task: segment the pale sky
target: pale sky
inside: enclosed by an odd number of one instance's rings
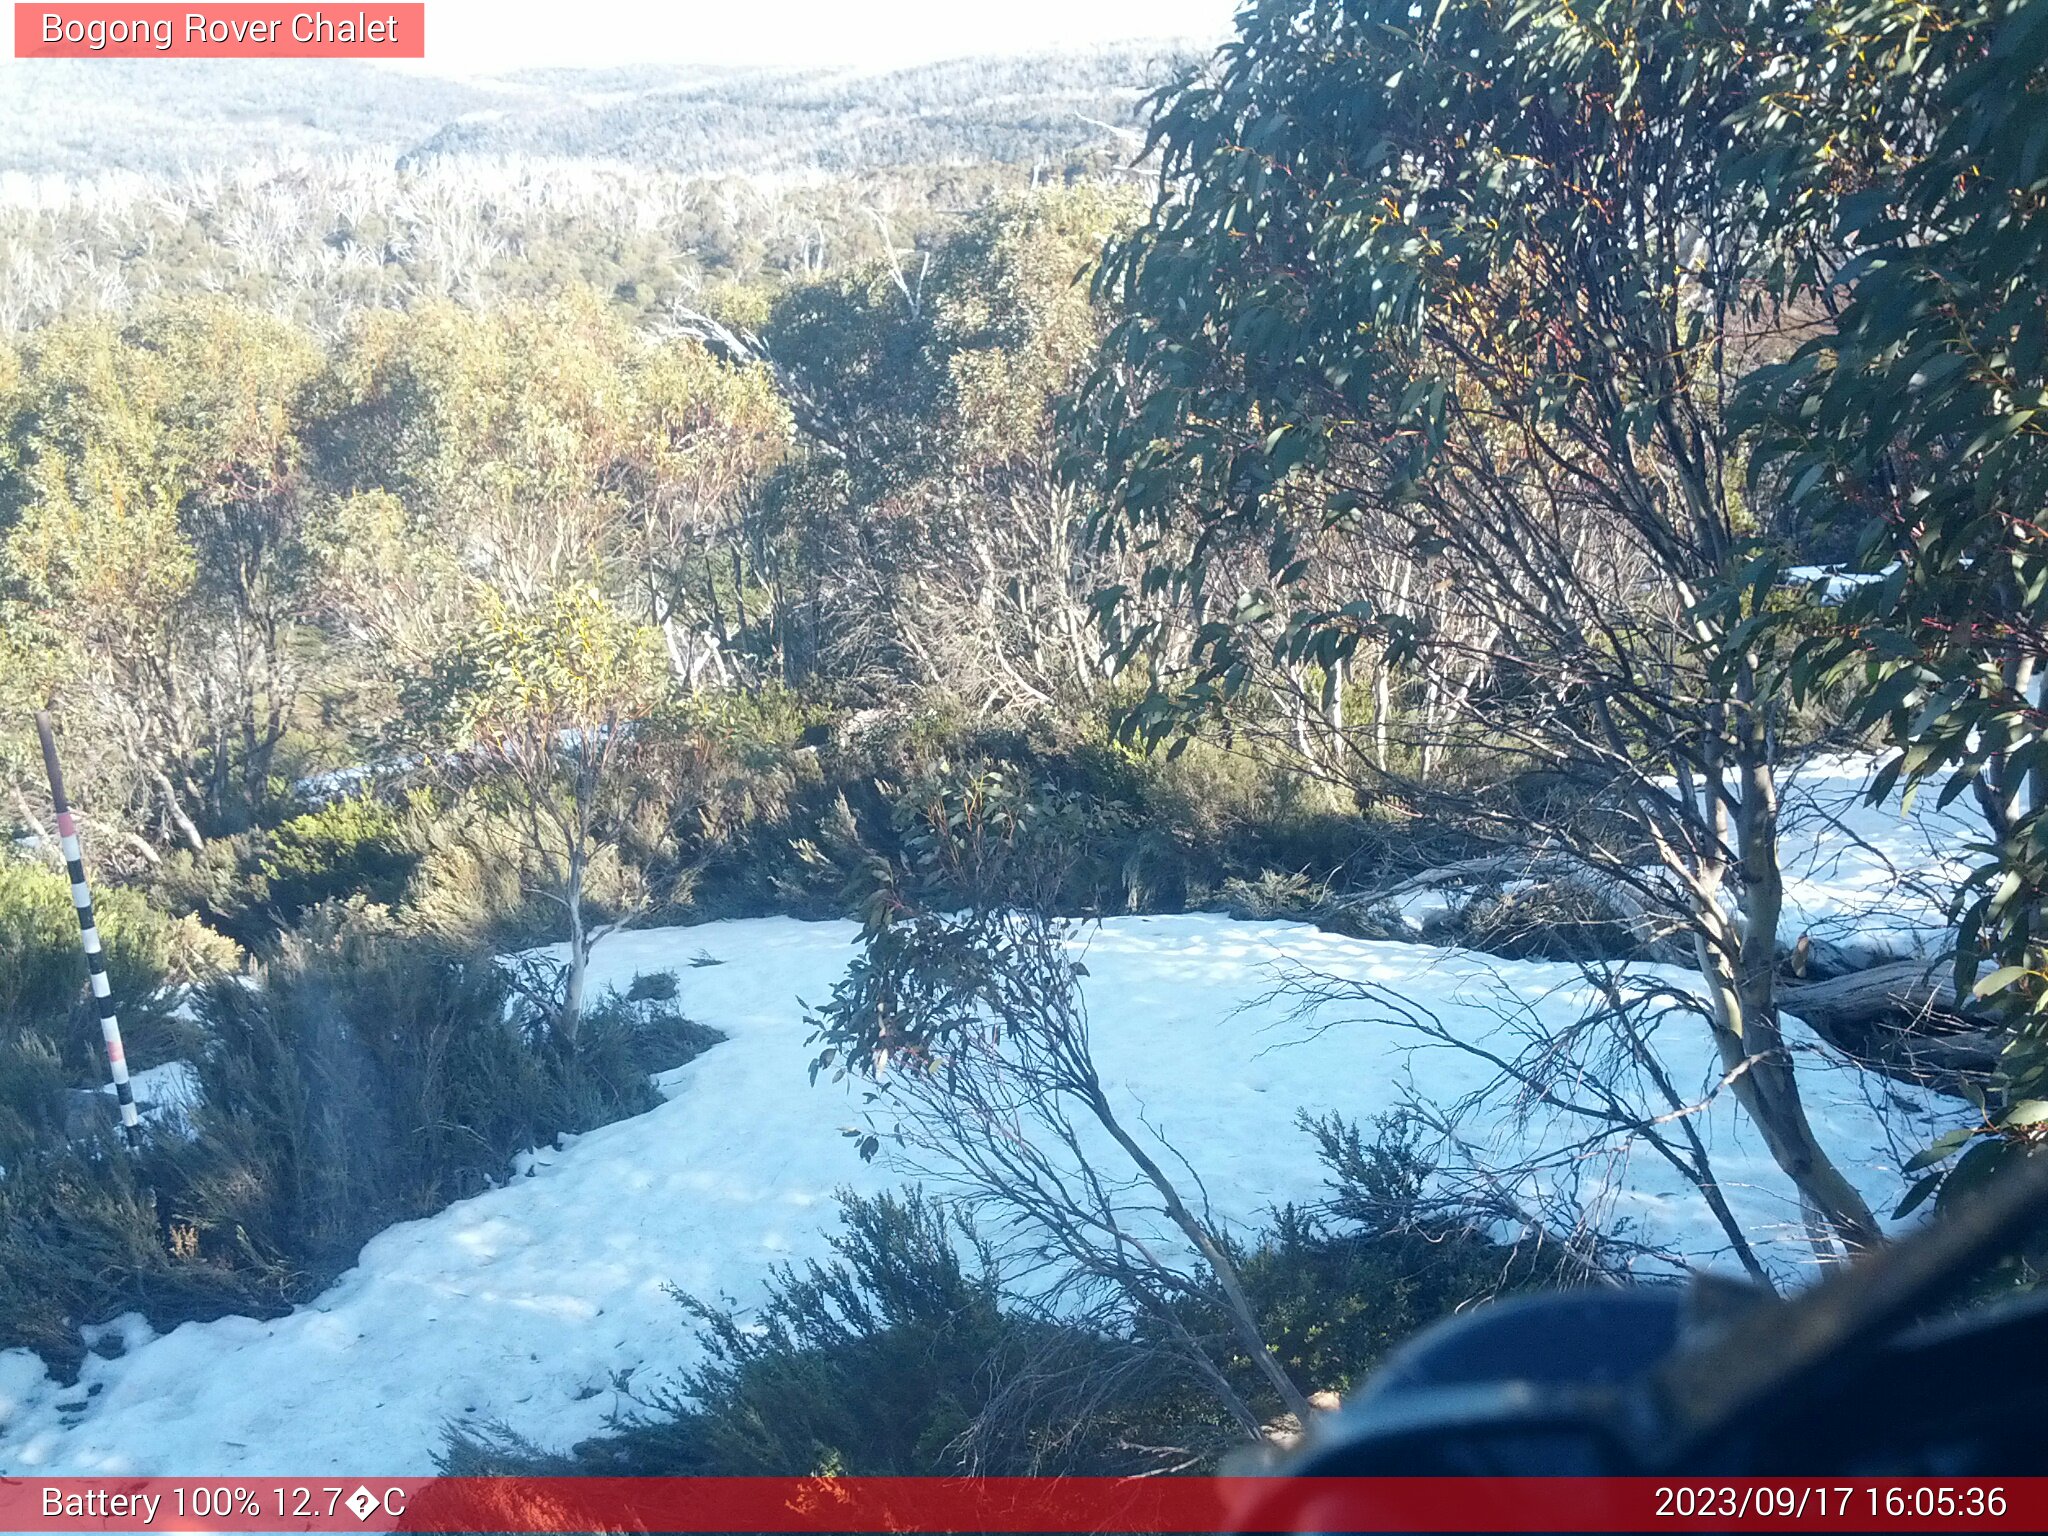
[[[428,67],[438,72],[475,73],[543,65],[600,66],[650,62],[809,67],[885,68],[971,55],[1033,52],[1132,39],[1219,40],[1228,33],[1237,0],[427,0]]]

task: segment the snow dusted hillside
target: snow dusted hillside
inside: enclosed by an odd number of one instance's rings
[[[542,1444],[562,1447],[602,1429],[623,1396],[696,1357],[691,1324],[667,1288],[750,1305],[775,1262],[823,1255],[837,1187],[874,1190],[902,1183],[901,1172],[860,1162],[841,1130],[857,1112],[844,1087],[809,1086],[801,998],[821,1003],[852,952],[853,926],[768,919],[615,935],[597,950],[595,983],[625,986],[639,971],[676,970],[686,1010],[731,1038],[668,1078],[666,1106],[536,1157],[529,1176],[373,1239],[357,1266],[316,1301],[275,1322],[230,1318],[153,1338],[132,1318],[120,1359],[90,1358],[78,1385],[60,1388],[27,1353],[0,1354],[0,1471],[58,1473],[428,1473],[445,1424],[498,1419]],[[1504,963],[1419,945],[1358,942],[1296,925],[1179,916],[1119,919],[1082,933],[1098,1059],[1125,1109],[1176,1144],[1199,1170],[1222,1217],[1250,1225],[1277,1203],[1317,1198],[1321,1172],[1292,1121],[1298,1108],[1366,1118],[1397,1103],[1406,1084],[1444,1104],[1481,1083],[1476,1061],[1343,1011],[1304,1021],[1264,995],[1292,968],[1378,983],[1465,1035],[1500,1030],[1503,1008],[1562,1025],[1580,1014],[1581,978],[1567,966]],[[1819,1133],[1877,1207],[1896,1201],[1899,1159],[1954,1117],[1949,1108],[1872,1085],[1803,1037],[1807,1096]],[[1695,1119],[1751,1239],[1787,1274],[1805,1262],[1791,1190],[1724,1094]],[[1662,1161],[1641,1150],[1595,1170],[1617,1188],[1605,1212],[1649,1244],[1717,1264],[1726,1243],[1701,1202]],[[1702,1094],[1715,1078],[1703,1029],[1673,1021],[1657,1039],[1682,1094]],[[1489,1123],[1496,1152],[1564,1141],[1564,1127],[1502,1116]]]

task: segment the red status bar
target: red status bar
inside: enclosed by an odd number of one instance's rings
[[[2048,1478],[1978,1479],[1369,1478],[509,1478],[38,1478],[0,1477],[0,1531],[535,1532],[637,1530],[688,1533],[980,1532],[1011,1533],[1630,1531],[2048,1531]]]

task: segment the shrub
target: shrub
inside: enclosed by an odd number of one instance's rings
[[[69,881],[51,870],[0,854],[0,1040],[31,1031],[56,1047],[69,1082],[84,1084],[102,1081],[100,1034],[87,989],[87,973]],[[190,1040],[176,1025],[165,988],[214,977],[240,963],[236,948],[191,918],[171,918],[150,905],[140,893],[118,886],[95,891],[95,907],[113,993],[120,1008],[131,1067],[139,1069],[176,1055]]]
[[[422,818],[422,852],[405,882],[400,908],[412,926],[450,945],[516,948],[562,938],[562,907],[542,894],[550,878],[515,810],[474,791],[459,797],[436,818]],[[593,924],[650,906],[645,857],[629,859],[630,839],[597,852],[584,873],[583,900]]]
[[[235,942],[243,942],[256,924],[245,854],[252,840],[261,833],[246,833],[236,836],[218,836],[209,840],[201,852],[179,847],[166,853],[148,877],[146,888],[153,902],[167,911],[196,914],[221,931],[241,935]]]
[[[0,1038],[0,1170],[18,1165],[36,1149],[57,1143],[65,1134],[67,1079],[58,1051],[44,1036],[30,1031],[14,1031]]]
[[[368,794],[346,796],[273,825],[211,839],[202,852],[173,851],[153,874],[150,888],[159,902],[173,910],[194,913],[249,948],[267,944],[319,902],[356,895],[381,904],[396,901],[421,856],[433,818],[427,794],[418,791],[399,804]]]
[[[303,1289],[299,1276],[338,1273],[367,1238],[392,1223],[424,1216],[500,1181],[518,1151],[650,1109],[660,1101],[647,1075],[687,1059],[716,1036],[673,1013],[609,998],[594,1007],[579,1048],[567,1052],[525,1018],[504,968],[484,953],[457,952],[358,925],[328,951],[288,938],[260,988],[216,985],[199,1008],[213,1041],[199,1066],[203,1094],[192,1143],[166,1151],[178,1174],[172,1219],[193,1228],[205,1254],[235,1252],[290,1293]]]
[[[334,1273],[372,1233],[484,1189],[538,1133],[549,1088],[540,1064],[508,1019],[512,996],[503,974],[488,958],[440,954],[418,944],[393,941],[336,966],[289,942],[259,989],[224,983],[211,989],[198,1008],[212,1039],[198,1066],[203,1098],[192,1118],[197,1135],[190,1146],[166,1153],[178,1173],[171,1217],[195,1230],[203,1253],[236,1258],[272,1279],[284,1300],[304,1273]]]
[[[1226,881],[1220,893],[1218,906],[1231,917],[1247,920],[1283,919],[1309,921],[1325,915],[1331,896],[1328,886],[1301,873],[1287,874],[1267,870],[1255,879],[1232,878]]]
[[[343,798],[280,824],[269,832],[258,865],[268,904],[281,923],[289,924],[319,901],[353,894],[384,903],[396,899],[419,856],[408,836],[407,813],[372,795],[359,795]],[[414,796],[406,809],[413,814],[424,813],[423,796]]]
[[[671,1001],[678,995],[679,983],[673,971],[636,974],[625,996],[631,1001]]]
[[[1501,1292],[1550,1281],[1552,1274],[1529,1253],[1515,1251],[1466,1226],[1404,1227],[1381,1231],[1336,1229],[1315,1214],[1290,1207],[1277,1213],[1274,1225],[1239,1260],[1239,1270],[1269,1346],[1295,1379],[1319,1391],[1349,1392],[1397,1345],[1427,1324]],[[1223,1366],[1253,1394],[1259,1386],[1250,1360],[1232,1357]]]
[[[1050,809],[1063,802],[1084,812],[1077,857],[1051,897],[1067,913],[1178,910],[1210,903],[1221,886],[1292,878],[1272,871],[1304,871],[1308,880],[1359,882],[1414,863],[1412,829],[1377,822],[1334,800],[1326,787],[1259,762],[1247,751],[1199,740],[1178,758],[1142,755],[1112,743],[1107,720],[1032,718],[993,724],[942,707],[829,711],[822,703],[771,689],[759,697],[721,693],[690,700],[646,725],[668,781],[662,804],[646,807],[590,871],[585,895],[600,920],[633,910],[649,921],[779,914],[829,918],[857,911],[878,866],[900,860],[915,822],[902,807],[980,778],[1001,778]],[[396,904],[413,925],[452,942],[518,947],[559,938],[560,910],[532,895],[540,873],[503,817],[473,792],[453,797],[438,813],[376,811],[375,802],[341,801],[306,822],[309,897],[361,880],[374,900],[404,885]],[[246,854],[225,886],[252,887],[287,872],[279,829],[248,836],[269,862],[267,875]],[[219,918],[231,896],[216,889],[203,907],[231,927],[249,917]],[[386,834],[381,818],[398,813],[397,863]]]
[[[1183,909],[1203,903],[1229,879],[1254,881],[1274,868],[1371,879],[1405,835],[1334,804],[1325,788],[1257,763],[1246,753],[1199,741],[1178,759],[1143,756],[1111,743],[1106,721],[1039,718],[992,724],[942,709],[870,709],[829,717],[817,706],[719,695],[686,711],[678,751],[686,762],[666,838],[640,837],[627,859],[643,860],[644,888],[657,914],[842,916],[857,910],[878,866],[899,861],[916,818],[901,815],[905,799],[925,801],[977,779],[1000,778],[1050,807],[1062,800],[1086,808],[1085,842],[1051,898],[1066,913]],[[460,895],[476,886],[467,876],[443,882]],[[481,880],[502,879],[502,871],[480,870]]]
[[[547,1029],[536,1027],[531,1034],[531,1047],[547,1065],[552,1093],[546,1112],[547,1122],[558,1130],[579,1133],[656,1107],[661,1100],[649,1077],[684,1064],[725,1037],[716,1030],[686,1018],[666,1000],[640,1001],[612,994],[588,1009],[572,1050],[563,1049]]]
[[[389,1224],[424,1216],[507,1177],[516,1152],[652,1108],[660,1101],[648,1073],[678,1065],[720,1037],[663,1004],[606,999],[593,1009],[578,1051],[563,1051],[545,1029],[531,1028],[503,967],[486,954],[445,950],[403,933],[386,908],[360,901],[324,904],[282,942],[259,987],[218,981],[196,1003],[207,1044],[196,1060],[202,1098],[188,1113],[191,1138],[149,1135],[136,1159],[102,1139],[71,1143],[61,1135],[63,1100],[47,1048],[22,1035],[0,1050],[0,1147],[20,1147],[0,1182],[0,1347],[35,1347],[60,1371],[76,1366],[79,1327],[136,1308],[158,1327],[227,1311],[272,1314],[309,1297],[355,1260],[362,1243]]]
[[[608,1475],[905,1475],[969,1469],[998,1474],[1136,1466],[1144,1461],[1112,1444],[1123,1403],[1113,1389],[1087,1424],[1044,1412],[1013,1412],[1010,1363],[1021,1370],[1055,1362],[1091,1385],[1126,1377],[1133,1399],[1159,1385],[1145,1370],[1117,1372],[1118,1345],[1005,1309],[986,1254],[935,1204],[913,1191],[904,1197],[842,1195],[836,1262],[778,1270],[766,1305],[744,1325],[730,1313],[679,1296],[700,1322],[711,1359],[671,1389],[650,1394],[639,1417],[561,1457],[547,1456],[499,1429],[453,1432],[444,1464],[454,1473],[542,1470]]]
[[[105,1321],[125,1311],[140,1311],[160,1326],[252,1308],[250,1287],[230,1266],[209,1262],[184,1245],[177,1229],[163,1226],[152,1190],[154,1160],[129,1157],[108,1133],[53,1152],[45,1148],[11,1163],[0,1183],[0,1349],[27,1348],[38,1353],[61,1381],[73,1380],[85,1354],[79,1325]]]
[[[1275,1415],[1279,1406],[1223,1320],[1200,1301],[1178,1303],[1170,1320],[1141,1316],[1122,1337],[1061,1321],[1008,1295],[989,1251],[941,1205],[914,1191],[870,1199],[843,1194],[836,1262],[777,1271],[766,1304],[743,1323],[730,1312],[679,1297],[698,1319],[709,1362],[642,1400],[640,1413],[564,1455],[544,1453],[500,1428],[452,1428],[443,1467],[453,1474],[730,1475],[1124,1474],[1215,1466],[1243,1437],[1177,1349],[1162,1348],[1162,1326],[1199,1341],[1246,1399]],[[1433,1205],[1413,1131],[1396,1117],[1379,1123],[1371,1140],[1343,1121],[1306,1122],[1332,1175],[1333,1199],[1319,1213],[1290,1209],[1234,1255],[1264,1338],[1298,1380],[1341,1393],[1355,1387],[1398,1343],[1433,1321],[1505,1291],[1559,1283],[1560,1272],[1547,1255],[1498,1243],[1465,1215]]]

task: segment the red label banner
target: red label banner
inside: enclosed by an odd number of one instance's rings
[[[16,58],[425,58],[425,3],[373,3],[367,6],[226,3],[185,6],[165,4],[40,4],[17,1],[14,7],[14,50]]]

